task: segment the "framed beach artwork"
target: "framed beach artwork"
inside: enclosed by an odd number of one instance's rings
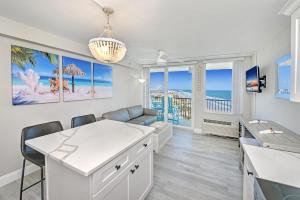
[[[28,48],[14,45],[11,46],[12,89],[12,105],[27,105],[60,102],[59,89],[59,79],[60,75],[59,72],[58,55]]]
[[[63,83],[63,91],[64,101],[74,101],[92,99],[92,81],[91,66],[91,62],[86,61],[69,57],[62,56],[62,61]]]
[[[93,63],[93,97],[96,98],[108,98],[112,97],[112,68],[111,66],[103,65],[104,64]]]

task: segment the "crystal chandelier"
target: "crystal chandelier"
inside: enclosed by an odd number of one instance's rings
[[[112,29],[109,23],[109,16],[113,13],[113,9],[105,7],[101,10],[107,15],[107,23],[105,27],[104,31],[100,37],[94,38],[89,41],[89,45],[88,45],[91,52],[94,57],[101,62],[108,63],[116,63],[122,60],[124,57],[126,53],[126,47],[124,43],[118,40],[112,38]]]

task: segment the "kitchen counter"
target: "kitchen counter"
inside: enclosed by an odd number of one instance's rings
[[[88,176],[99,169],[112,160],[130,148],[149,135],[154,131],[154,128],[109,120],[103,120],[98,122],[52,134],[26,141],[26,145],[57,161],[67,167],[79,173],[84,176]]]

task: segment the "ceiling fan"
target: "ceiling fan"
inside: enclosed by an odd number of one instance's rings
[[[171,60],[166,52],[167,51],[159,50],[158,49],[157,56],[155,59],[140,59],[139,62],[140,65],[146,65],[153,66],[157,65],[158,66],[171,65],[184,64],[188,62],[192,62],[197,60],[188,60],[180,58],[178,59],[172,58]]]

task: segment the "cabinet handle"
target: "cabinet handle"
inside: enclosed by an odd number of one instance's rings
[[[133,169],[130,170],[133,175],[135,171],[134,169]]]
[[[121,165],[116,165],[115,167],[118,171],[121,167]]]
[[[149,145],[147,144],[143,144],[144,147],[147,147]]]
[[[253,175],[253,172],[251,172],[247,170],[247,174],[249,175]]]
[[[135,165],[135,168],[138,169],[139,167],[139,165]]]

